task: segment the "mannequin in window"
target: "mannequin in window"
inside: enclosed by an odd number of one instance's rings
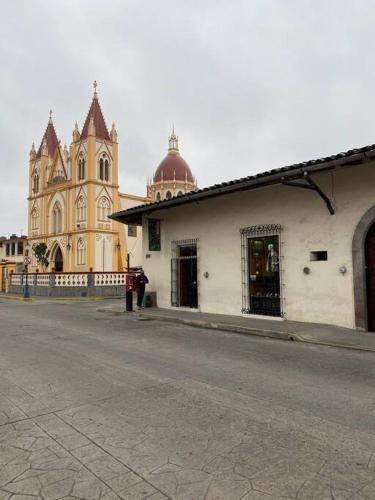
[[[266,267],[266,271],[274,273],[279,271],[279,257],[277,252],[274,248],[274,246],[272,243],[268,245],[268,251]]]

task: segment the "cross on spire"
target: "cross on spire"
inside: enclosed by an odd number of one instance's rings
[[[52,122],[52,109],[50,109],[49,114],[49,122]]]
[[[98,83],[97,85],[96,79],[93,84],[94,90],[94,97],[97,97],[97,89]]]

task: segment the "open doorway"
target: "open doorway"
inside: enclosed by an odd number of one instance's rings
[[[171,263],[171,302],[173,306],[180,307],[198,308],[198,278],[197,255],[197,240],[182,240],[184,241],[174,242],[174,246],[173,250],[174,256]]]

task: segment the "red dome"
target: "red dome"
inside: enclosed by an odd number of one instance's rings
[[[167,181],[173,181],[174,179],[180,181],[185,181],[185,179],[189,182],[194,183],[193,175],[188,165],[185,160],[181,157],[179,153],[174,151],[168,153],[166,157],[161,162],[156,171],[154,177],[154,182]]]

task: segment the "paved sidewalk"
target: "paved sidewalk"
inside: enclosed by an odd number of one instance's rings
[[[132,313],[125,313],[122,303],[98,309],[102,312],[108,312],[132,314],[144,319],[155,319],[172,322],[182,323],[202,328],[214,329],[231,332],[269,337],[285,340],[302,342],[375,352],[375,332],[364,332],[330,325],[307,323],[285,320],[262,319],[247,317],[205,313],[182,310],[173,310],[158,308],[146,308],[141,311],[136,311]]]

